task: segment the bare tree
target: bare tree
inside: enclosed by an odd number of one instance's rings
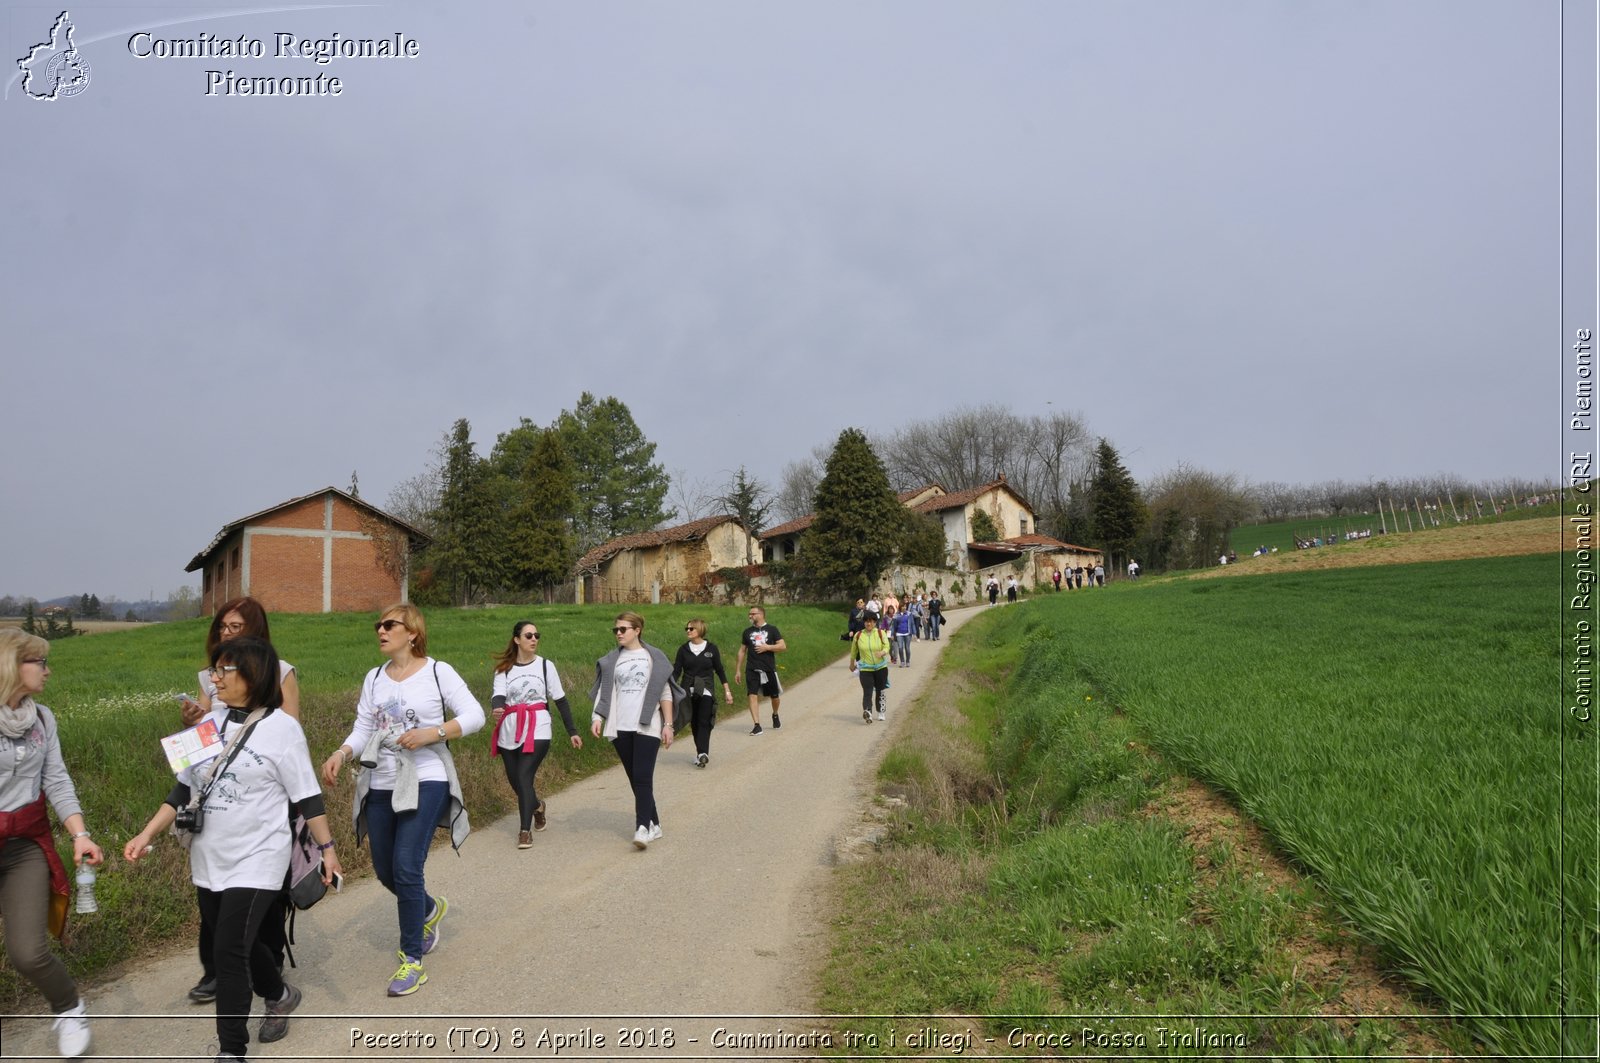
[[[672,471],[670,478],[671,484],[667,498],[669,508],[676,511],[675,521],[687,522],[703,518],[716,511],[717,498],[709,481],[703,478],[691,478],[686,470],[679,468]]]
[[[781,523],[809,515],[814,511],[816,489],[822,478],[826,461],[832,451],[832,446],[819,444],[813,448],[808,458],[786,464],[780,476],[780,483],[773,497],[772,514]]]

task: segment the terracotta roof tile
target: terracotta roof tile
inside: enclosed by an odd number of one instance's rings
[[[582,556],[577,563],[578,569],[592,569],[625,550],[652,547],[674,542],[686,542],[702,538],[715,528],[730,522],[738,523],[732,515],[716,515],[668,528],[648,531],[615,538],[594,548]]]

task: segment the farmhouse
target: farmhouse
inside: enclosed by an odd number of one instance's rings
[[[184,570],[202,572],[202,611],[209,614],[230,598],[248,595],[258,599],[269,612],[332,612],[376,610],[408,597],[407,564],[410,553],[430,540],[426,534],[354,496],[332,487],[275,505],[225,525]]]
[[[1070,544],[1039,533],[1032,506],[1000,475],[995,481],[953,493],[934,483],[898,494],[900,502],[910,508],[939,520],[944,530],[948,562],[955,571],[978,573],[981,581],[992,573],[1002,578],[1015,572],[1025,585],[1048,582],[1053,569],[1082,566],[1091,569],[1103,560],[1100,550]],[[815,519],[811,514],[762,532],[762,558],[768,561],[790,559],[799,551],[804,533]],[[1001,537],[993,541],[974,541],[973,523],[979,510],[987,513]]]
[[[698,600],[705,595],[705,577],[720,568],[745,567],[748,555],[758,556],[751,536],[734,516],[723,515],[705,518],[670,528],[654,530],[616,538],[587,552],[577,563],[579,602],[633,603]]]

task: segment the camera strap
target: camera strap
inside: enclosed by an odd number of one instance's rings
[[[226,768],[242,749],[243,742],[255,725],[268,711],[264,708],[256,708],[250,714],[228,739],[221,754],[210,762],[204,781],[192,797],[188,807],[192,809],[202,807],[211,788]]]

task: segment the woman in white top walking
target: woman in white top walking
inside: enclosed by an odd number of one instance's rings
[[[359,757],[364,770],[358,774],[355,811],[357,843],[366,835],[376,876],[397,899],[400,966],[387,987],[390,997],[411,994],[427,981],[421,959],[437,946],[448,901],[442,896],[432,897],[425,890],[424,867],[435,828],[446,827],[458,848],[470,830],[452,757],[445,742],[477,732],[485,722],[483,710],[454,668],[427,656],[426,623],[421,613],[408,602],[387,608],[375,625],[380,650],[389,660],[364,680],[352,732],[323,765],[323,780],[334,786],[341,768]]]
[[[641,851],[662,834],[653,792],[653,773],[659,752],[672,744],[674,705],[683,698],[682,690],[671,682],[672,665],[661,650],[641,641],[644,619],[634,612],[619,613],[613,628],[618,647],[597,661],[595,686],[591,694],[593,704],[592,733],[597,739],[603,735],[612,741],[632,788],[635,805],[634,846]]]
[[[534,621],[521,620],[515,623],[510,642],[495,665],[491,703],[495,728],[491,754],[500,757],[519,804],[518,849],[532,848],[532,831],[543,831],[547,826],[546,803],[537,796],[536,772],[551,747],[553,732],[549,708],[553,703],[560,712],[573,749],[583,747],[558,673],[549,660],[538,655],[540,634]]]

